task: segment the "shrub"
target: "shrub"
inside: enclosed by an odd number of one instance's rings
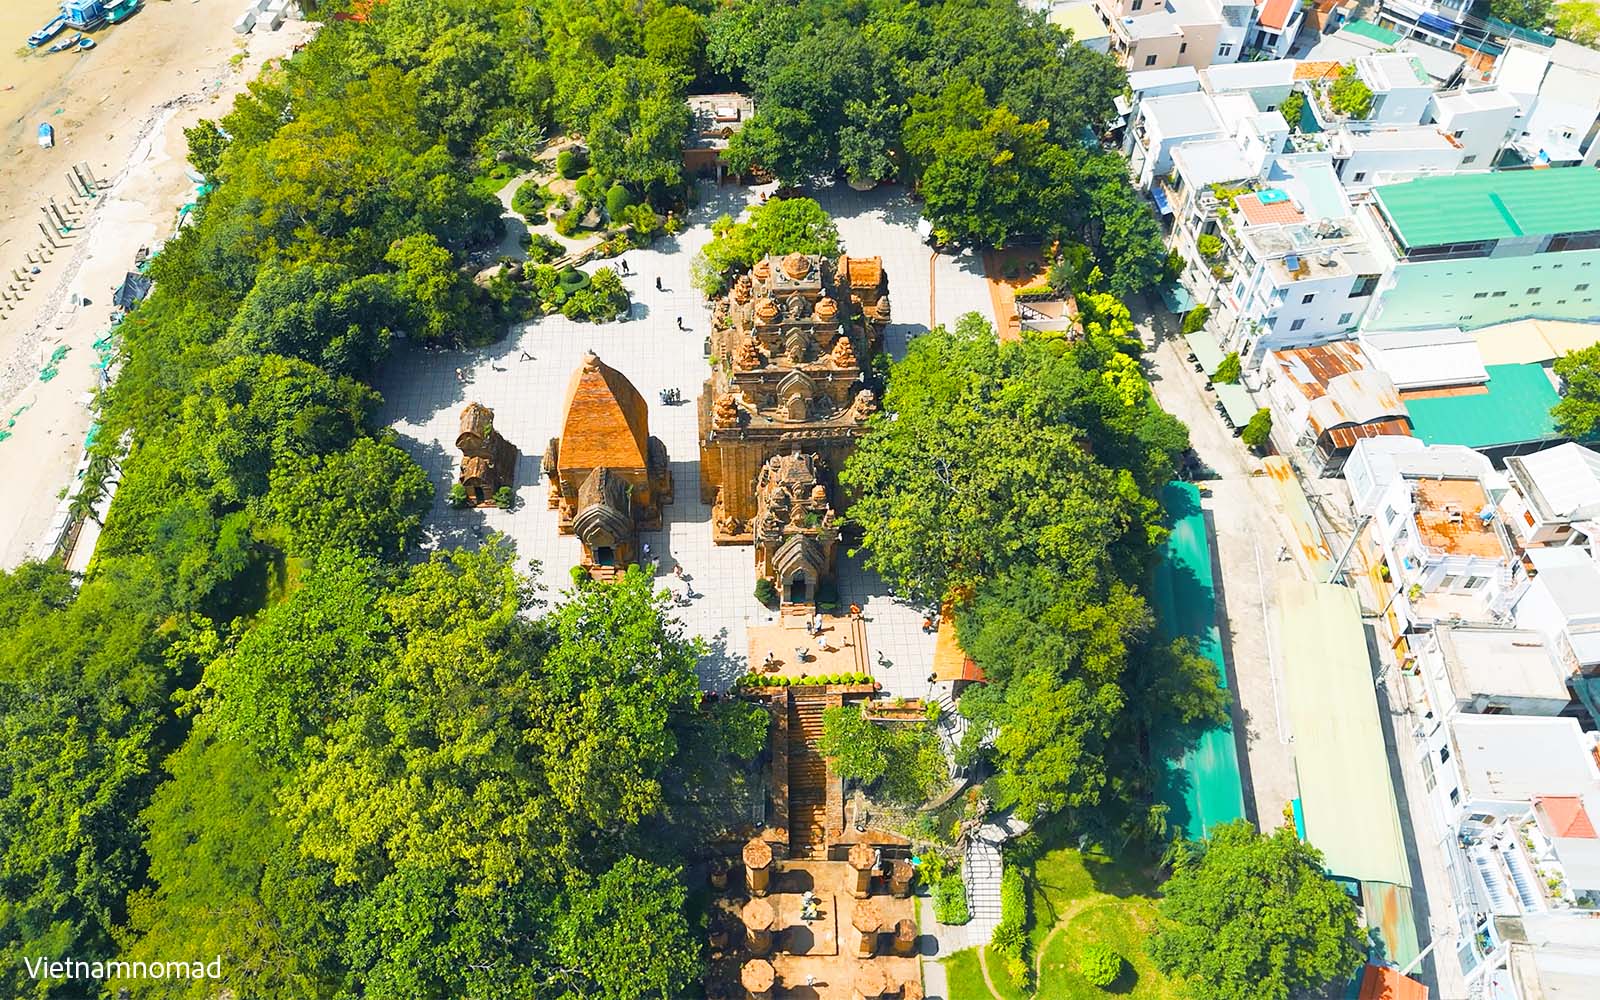
[[[514,496],[510,486],[503,486],[497,489],[493,497],[493,501],[496,507],[508,510],[514,505]]]
[[[588,156],[586,151],[578,147],[570,147],[559,152],[555,162],[556,170],[560,176],[569,180],[577,178],[588,166]]]
[[[761,604],[770,607],[776,604],[778,599],[777,589],[771,580],[765,577],[758,577],[754,589],[754,595]]]
[[[1182,322],[1182,333],[1186,335],[1201,331],[1211,315],[1209,309],[1206,305],[1202,304],[1196,306],[1187,313]]]
[[[567,211],[555,220],[554,227],[557,233],[570,238],[577,230],[582,217],[588,210],[581,202],[578,206]]]
[[[1241,433],[1241,439],[1247,447],[1258,450],[1269,441],[1272,427],[1271,410],[1262,407],[1253,415]]]
[[[1201,234],[1197,240],[1197,248],[1203,258],[1212,261],[1221,256],[1223,249],[1223,244],[1221,238],[1211,234]]]
[[[1370,113],[1373,99],[1373,94],[1369,87],[1357,77],[1353,68],[1346,65],[1338,78],[1328,88],[1328,103],[1334,111],[1355,119],[1364,119]]]
[[[541,233],[533,233],[528,235],[527,252],[528,259],[535,263],[548,263],[562,257],[566,252],[566,248],[560,241]]]
[[[586,567],[580,564],[571,567],[569,574],[572,581],[575,587],[582,587],[591,581],[591,577]]]
[[[459,482],[452,484],[447,495],[447,502],[450,507],[458,509],[466,507],[468,500],[464,485]]]
[[[1094,943],[1086,946],[1081,953],[1078,962],[1079,972],[1090,984],[1103,989],[1115,982],[1122,972],[1123,959],[1114,949],[1102,944]]]
[[[1228,384],[1237,384],[1242,376],[1242,365],[1237,352],[1230,352],[1218,365],[1211,377],[1213,382]]]
[[[511,203],[512,210],[532,222],[543,220],[547,192],[534,180],[529,179],[519,186],[513,195]]]
[[[569,266],[556,273],[559,285],[570,294],[590,286],[592,279],[587,273]]]
[[[959,871],[951,871],[943,876],[936,884],[933,891],[933,905],[935,917],[938,922],[948,925],[963,925],[971,919],[966,893],[966,887]]]
[[[1003,867],[1000,888],[1001,916],[990,943],[1005,958],[1005,969],[1013,984],[1020,989],[1028,985],[1029,965],[1027,959],[1028,941],[1026,931],[1028,916],[1028,897],[1021,870],[1017,865],[1008,863]]]
[[[615,222],[620,222],[625,212],[634,202],[633,197],[624,185],[619,182],[612,185],[605,195],[606,206],[608,217]]]

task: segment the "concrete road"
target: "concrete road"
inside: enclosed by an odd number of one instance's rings
[[[1234,719],[1248,816],[1260,828],[1269,830],[1283,824],[1285,806],[1298,794],[1282,680],[1271,633],[1276,606],[1277,581],[1283,574],[1300,574],[1294,563],[1278,559],[1288,537],[1267,480],[1250,476],[1259,465],[1213,410],[1215,395],[1204,389],[1204,379],[1185,359],[1187,349],[1165,310],[1136,309],[1134,319],[1147,346],[1145,369],[1160,404],[1189,427],[1193,449],[1215,476],[1207,482],[1211,496],[1201,499],[1212,541],[1213,570],[1217,591],[1217,615],[1230,687],[1235,694]]]

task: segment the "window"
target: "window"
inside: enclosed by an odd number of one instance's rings
[[[1488,298],[1489,292],[1485,291],[1475,292],[1473,297],[1477,299]]]
[[[1462,160],[1462,165],[1467,165],[1476,161],[1477,157],[1474,153],[1473,155],[1464,156]]]
[[[1182,54],[1186,52],[1187,46],[1187,42],[1182,42],[1184,43],[1180,43],[1179,53]]]
[[[1580,292],[1585,291],[1590,287],[1588,283],[1583,283],[1574,286],[1574,291]]]
[[[1304,295],[1302,300],[1302,304],[1311,304],[1314,299],[1314,293]]]
[[[1296,319],[1291,324],[1290,331],[1300,331],[1304,326],[1306,321],[1303,319]]]
[[[1353,175],[1352,183],[1358,183],[1363,182],[1366,176],[1366,172],[1362,171],[1358,171]]]
[[[1157,60],[1157,56],[1153,54],[1146,57],[1144,65],[1147,66],[1153,66]]]
[[[1377,275],[1360,275],[1348,297],[1368,297],[1373,294],[1381,276]]]
[[[1488,578],[1480,576],[1468,576],[1465,582],[1465,588],[1470,591],[1481,589],[1488,583]]]
[[[1439,756],[1441,764],[1449,761],[1451,756],[1448,745],[1440,748]]]
[[[1218,51],[1218,55],[1224,57],[1228,56],[1232,54],[1232,43],[1224,43],[1219,46]]]
[[[1449,795],[1449,800],[1452,805],[1458,805],[1460,800],[1460,793],[1459,788],[1452,788]]]
[[[1531,295],[1538,294],[1541,290],[1540,286],[1535,286],[1527,289],[1526,294]]]
[[[1142,9],[1143,0],[1133,0],[1131,7],[1132,10],[1135,11]]]
[[[1459,576],[1452,574],[1446,574],[1441,581],[1441,587],[1446,590],[1453,589],[1457,582]]]
[[[1504,290],[1503,290],[1493,292],[1491,297],[1497,298],[1501,297],[1505,297],[1508,293]]]
[[[1338,321],[1338,325],[1343,326],[1349,324],[1352,318],[1353,314],[1348,312],[1340,315]]]
[[[1464,130],[1456,130],[1452,133],[1453,137],[1459,139],[1464,135]]]

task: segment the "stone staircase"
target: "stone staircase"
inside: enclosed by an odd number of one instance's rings
[[[939,735],[945,742],[950,760],[951,777],[955,777],[960,769],[954,762],[953,755],[955,749],[964,739],[970,723],[959,711],[955,701],[947,691],[940,690],[933,699],[940,707],[940,715],[936,728]]]
[[[987,942],[1001,918],[1000,888],[1002,865],[1002,856],[998,845],[985,839],[982,830],[968,841],[963,874],[967,889],[969,909],[972,916],[970,928]]]
[[[815,747],[823,732],[822,715],[827,703],[816,699],[800,699],[791,696],[788,711],[788,757],[790,854],[797,858],[821,858],[825,852],[827,841],[826,819],[829,782],[826,763]]]

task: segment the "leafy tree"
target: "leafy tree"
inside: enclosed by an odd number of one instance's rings
[[[947,781],[947,763],[937,737],[926,724],[879,726],[864,718],[859,706],[848,705],[824,711],[824,731],[818,743],[818,752],[828,758],[840,776],[863,782],[891,800],[912,803],[924,801],[942,789]]]
[[[851,183],[869,183],[894,179],[898,169],[893,154],[905,108],[880,102],[870,104],[854,97],[844,103],[844,123],[838,135],[840,166]]]
[[[685,77],[675,69],[650,60],[624,56],[603,73],[593,74],[569,96],[566,118],[586,139],[595,167],[606,175],[640,187],[655,185],[672,188],[681,182],[683,140],[692,120],[685,99]]]
[[[1186,313],[1182,322],[1182,333],[1186,335],[1194,333],[1204,329],[1205,325],[1210,319],[1210,307],[1200,303]]]
[[[1203,985],[1207,995],[1223,1000],[1285,1000],[1322,991],[1329,984],[1351,978],[1363,962],[1362,937],[1353,900],[1323,872],[1322,855],[1285,826],[1264,837],[1246,821],[1238,820],[1215,828],[1208,840],[1176,850],[1172,874],[1163,887],[1160,923],[1148,946],[1160,969]]]
[[[1302,131],[1302,118],[1305,107],[1305,97],[1303,93],[1297,90],[1290,93],[1279,106],[1279,110],[1293,131]]]
[[[691,983],[699,979],[704,972],[695,935],[685,918],[686,892],[681,870],[670,870],[634,857],[626,857],[587,887],[575,892],[556,928],[556,948],[562,963],[561,978],[570,982],[577,995],[605,1000],[665,1000],[684,995]]]
[[[230,349],[259,354],[277,354],[309,361],[335,374],[361,376],[372,372],[386,354],[391,326],[397,318],[396,299],[391,282],[381,275],[358,276],[352,269],[338,264],[316,263],[288,266],[273,261],[264,266],[229,327]]]
[[[744,175],[758,169],[777,179],[781,185],[791,187],[801,185],[819,170],[826,151],[815,121],[804,110],[781,106],[761,110],[732,137],[723,155],[724,164],[736,175]]]
[[[1253,449],[1260,449],[1270,441],[1272,426],[1272,415],[1270,409],[1262,408],[1253,415],[1241,432],[1241,439],[1246,446]]]
[[[1558,429],[1563,435],[1580,440],[1593,439],[1600,430],[1600,344],[1571,352],[1555,360],[1553,367],[1562,384],[1562,398],[1551,411]]]
[[[456,265],[454,256],[431,235],[419,234],[400,239],[391,244],[385,256],[385,261],[395,268],[394,285],[399,301],[410,315],[411,328],[424,339],[437,340],[445,338],[466,319],[472,319],[471,285]]]
[[[703,70],[706,37],[704,23],[700,15],[687,6],[671,5],[657,9],[646,16],[643,31],[644,54],[648,60],[674,69],[687,79],[694,80]]]
[[[1550,24],[1554,5],[1553,0],[1489,0],[1487,6],[1490,14],[1498,19],[1522,27],[1542,31]]]
[[[210,179],[215,175],[222,162],[222,155],[228,144],[228,140],[214,120],[202,119],[193,126],[183,130],[189,150],[188,160],[199,173]]]
[[[328,548],[342,548],[393,559],[412,548],[420,532],[422,518],[435,492],[426,472],[408,455],[390,442],[360,437],[346,450],[324,457],[289,462],[273,471],[269,500],[278,520],[290,528],[293,552],[312,556]]]
[[[813,198],[775,198],[751,209],[745,222],[737,223],[729,216],[720,217],[713,225],[713,238],[699,253],[692,264],[694,284],[708,297],[721,293],[734,273],[748,269],[764,256],[794,253],[820,254],[831,259],[843,251],[836,224]]]
[[[1229,352],[1218,365],[1210,377],[1213,382],[1225,384],[1237,384],[1242,376],[1242,363],[1237,352]]]
[[[1600,5],[1586,0],[1566,0],[1554,5],[1554,33],[1581,45],[1593,47],[1600,42]]]

